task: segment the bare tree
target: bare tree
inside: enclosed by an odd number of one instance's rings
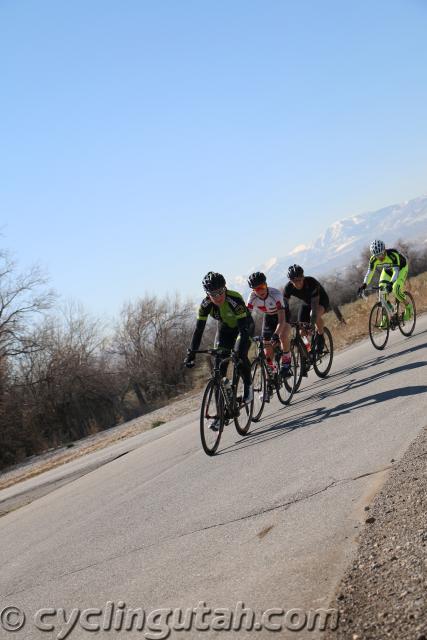
[[[120,386],[116,374],[109,365],[105,347],[107,339],[101,322],[87,315],[80,306],[70,305],[59,315],[47,318],[44,323],[36,328],[32,338],[41,348],[20,355],[15,366],[15,394],[20,395],[27,410],[23,419],[23,426],[38,434],[51,446],[67,440],[74,439],[115,424],[120,417]]]
[[[34,266],[25,273],[17,273],[15,263],[8,252],[2,251],[0,255],[0,358],[18,355],[38,347],[28,336],[28,328],[34,321],[35,316],[51,307],[55,298],[54,291],[46,289],[47,279],[38,266]]]
[[[121,318],[116,330],[112,350],[119,358],[128,378],[128,387],[133,390],[142,408],[146,408],[147,404],[156,397],[172,395],[184,382],[183,358],[190,341],[195,314],[193,303],[189,301],[183,302],[177,296],[160,300],[153,296],[146,296],[133,303],[129,303],[122,309]]]

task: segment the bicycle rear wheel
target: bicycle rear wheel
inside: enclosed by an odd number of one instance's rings
[[[224,425],[224,401],[219,382],[212,378],[208,383],[205,390],[202,401],[200,417],[200,434],[203,449],[208,456],[213,456],[218,448],[220,441]],[[212,430],[210,427],[214,421],[217,421],[218,430]]]
[[[387,343],[390,331],[390,324],[388,316],[379,301],[373,305],[370,313],[369,322],[369,335],[373,346],[379,350],[383,350]]]
[[[254,401],[252,421],[257,423],[260,419],[263,412],[268,392],[267,385],[266,372],[261,360],[257,359],[252,362],[251,368],[253,385]]]
[[[316,338],[314,341],[314,348],[312,348],[313,360],[313,367],[317,375],[322,378],[326,377],[331,369],[333,358],[333,342],[331,333],[327,327],[324,327],[324,331],[323,335],[324,339],[324,346],[321,352],[318,351]],[[315,337],[317,338],[317,332]]]
[[[403,318],[403,314],[405,305],[397,301],[397,313],[398,323],[399,329],[404,336],[409,337],[413,332],[415,328],[416,322],[416,310],[415,301],[411,293],[405,290],[405,295],[407,299],[409,299],[413,309],[412,317],[406,321]]]
[[[233,407],[234,415],[234,421],[236,429],[239,435],[245,435],[248,433],[252,418],[254,403],[254,398],[250,403],[246,404],[243,402],[244,388],[243,378],[238,374],[236,383],[234,387]]]
[[[275,385],[277,396],[281,404],[287,405],[290,403],[296,388],[297,373],[295,353],[291,349],[291,366],[292,376],[288,378],[282,378],[279,373],[281,364],[280,360],[280,356],[276,357],[276,363],[278,372],[276,376]]]

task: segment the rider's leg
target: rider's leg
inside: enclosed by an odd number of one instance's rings
[[[223,324],[219,323],[218,325],[214,343],[215,348],[224,350],[224,357],[232,351],[238,335],[238,328],[233,329]],[[221,376],[227,378],[228,362],[221,364],[220,368]],[[210,426],[213,431],[217,431],[219,427],[219,412],[217,416],[213,421]],[[216,400],[218,404],[219,399],[217,396]]]
[[[273,363],[274,351],[272,345],[270,341],[272,336],[275,331],[277,326],[278,320],[277,314],[270,314],[272,315],[265,314],[263,319],[262,334],[264,341],[264,352],[267,360],[267,364],[271,367],[273,367]]]
[[[290,351],[291,325],[286,321],[279,329],[278,333],[281,345],[281,350],[285,353]]]
[[[238,328],[231,328],[224,324],[219,323],[215,339],[215,348],[224,350],[224,357],[231,352],[236,342],[238,335]],[[228,363],[222,363],[220,369],[222,377],[227,377]]]
[[[230,333],[230,338],[233,342],[232,346],[239,354],[240,359],[239,370],[243,380],[244,388],[243,403],[250,403],[253,398],[253,389],[251,371],[251,365],[248,357],[248,353],[250,346],[250,342],[249,340],[243,352],[240,347],[240,337],[237,330],[237,337],[235,333]],[[253,331],[251,329],[251,324],[249,320],[249,333],[253,335]]]
[[[407,278],[408,272],[408,266],[406,266],[400,270],[397,278],[393,285],[393,293],[397,300],[406,304],[406,299],[404,290],[405,288],[405,283]]]
[[[389,284],[391,280],[393,272],[390,268],[387,267],[382,269],[379,279],[379,285],[380,289],[384,292]],[[387,316],[385,311],[383,311],[381,321],[378,328],[385,329],[388,327],[388,321]],[[392,306],[386,295],[385,299],[389,310],[392,310]]]
[[[317,309],[316,320],[316,326],[318,335],[317,340],[317,346],[319,351],[323,350],[325,346],[323,332],[324,334],[324,322],[323,317],[325,313],[325,307],[319,304]]]
[[[310,323],[310,313],[311,309],[310,305],[304,303],[300,305],[298,312],[298,322],[303,323]],[[310,363],[308,359],[304,356],[301,364],[302,376],[306,377],[310,368]],[[307,349],[309,352],[311,346],[306,329],[301,329],[300,334],[304,341]]]
[[[282,352],[281,359],[280,374],[284,377],[290,377],[292,374],[291,368],[291,364],[292,360],[290,350],[290,344],[291,326],[286,322],[281,325],[277,331],[279,338]]]

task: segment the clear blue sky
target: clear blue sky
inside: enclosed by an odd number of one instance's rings
[[[80,301],[92,312],[116,316],[123,302],[148,292],[162,294],[176,291],[200,298],[200,278],[210,269],[222,271],[229,278],[316,237],[334,220],[419,196],[427,191],[427,2],[423,0],[309,0],[193,0],[153,1],[135,0],[0,0],[0,222],[3,246],[13,251],[22,267],[37,261],[49,272],[52,284],[62,296]]]

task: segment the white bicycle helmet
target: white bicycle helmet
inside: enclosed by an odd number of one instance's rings
[[[370,247],[370,251],[372,256],[376,257],[384,253],[385,251],[385,243],[381,240],[375,240],[371,242]]]

